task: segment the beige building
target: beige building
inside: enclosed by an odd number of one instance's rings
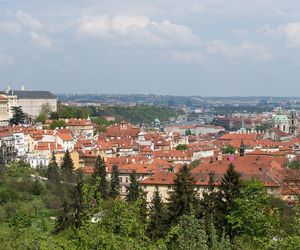
[[[2,108],[0,111],[4,113],[0,116],[0,121],[4,121],[4,117],[7,121],[8,120],[13,117],[12,107],[21,106],[23,112],[27,114],[32,117],[38,116],[40,112],[43,105],[49,105],[52,112],[57,112],[57,98],[51,92],[47,91],[30,91],[26,90],[22,84],[22,89],[19,91],[14,91],[11,89],[11,85],[9,85],[7,90],[0,92],[0,95],[7,99],[6,107],[7,106],[6,112],[4,112],[4,99],[1,103]],[[8,115],[8,119],[6,118]]]
[[[47,91],[30,91],[23,90],[19,91],[15,91],[13,92],[17,97],[17,102],[18,106],[21,106],[24,113],[26,113],[30,116],[34,117],[38,116],[40,112],[43,105],[49,104],[52,112],[56,112],[57,110],[57,99],[51,92]]]

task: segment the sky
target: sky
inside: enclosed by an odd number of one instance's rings
[[[131,93],[210,96],[300,96],[300,0],[151,0],[108,0],[0,0],[0,88],[5,89],[10,82],[14,90],[20,89],[22,81],[27,89],[38,90],[49,90],[56,93],[130,94]]]

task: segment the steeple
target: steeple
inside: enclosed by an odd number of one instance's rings
[[[25,91],[25,87],[23,82],[22,81],[21,91]]]
[[[243,139],[241,140],[240,151],[240,155],[242,158],[245,154],[245,151],[246,147],[244,143]]]

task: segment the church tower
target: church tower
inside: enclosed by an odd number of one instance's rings
[[[245,151],[246,147],[244,143],[243,139],[241,140],[240,151],[240,155],[241,157],[245,156]]]
[[[290,111],[290,130],[289,132],[295,136],[299,135],[298,134],[298,128],[297,113],[295,110],[291,110],[293,111]]]

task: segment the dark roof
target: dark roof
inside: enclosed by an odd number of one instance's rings
[[[13,91],[13,94],[16,95],[17,95],[17,99],[56,99],[56,95],[55,97],[51,92],[47,91]]]

